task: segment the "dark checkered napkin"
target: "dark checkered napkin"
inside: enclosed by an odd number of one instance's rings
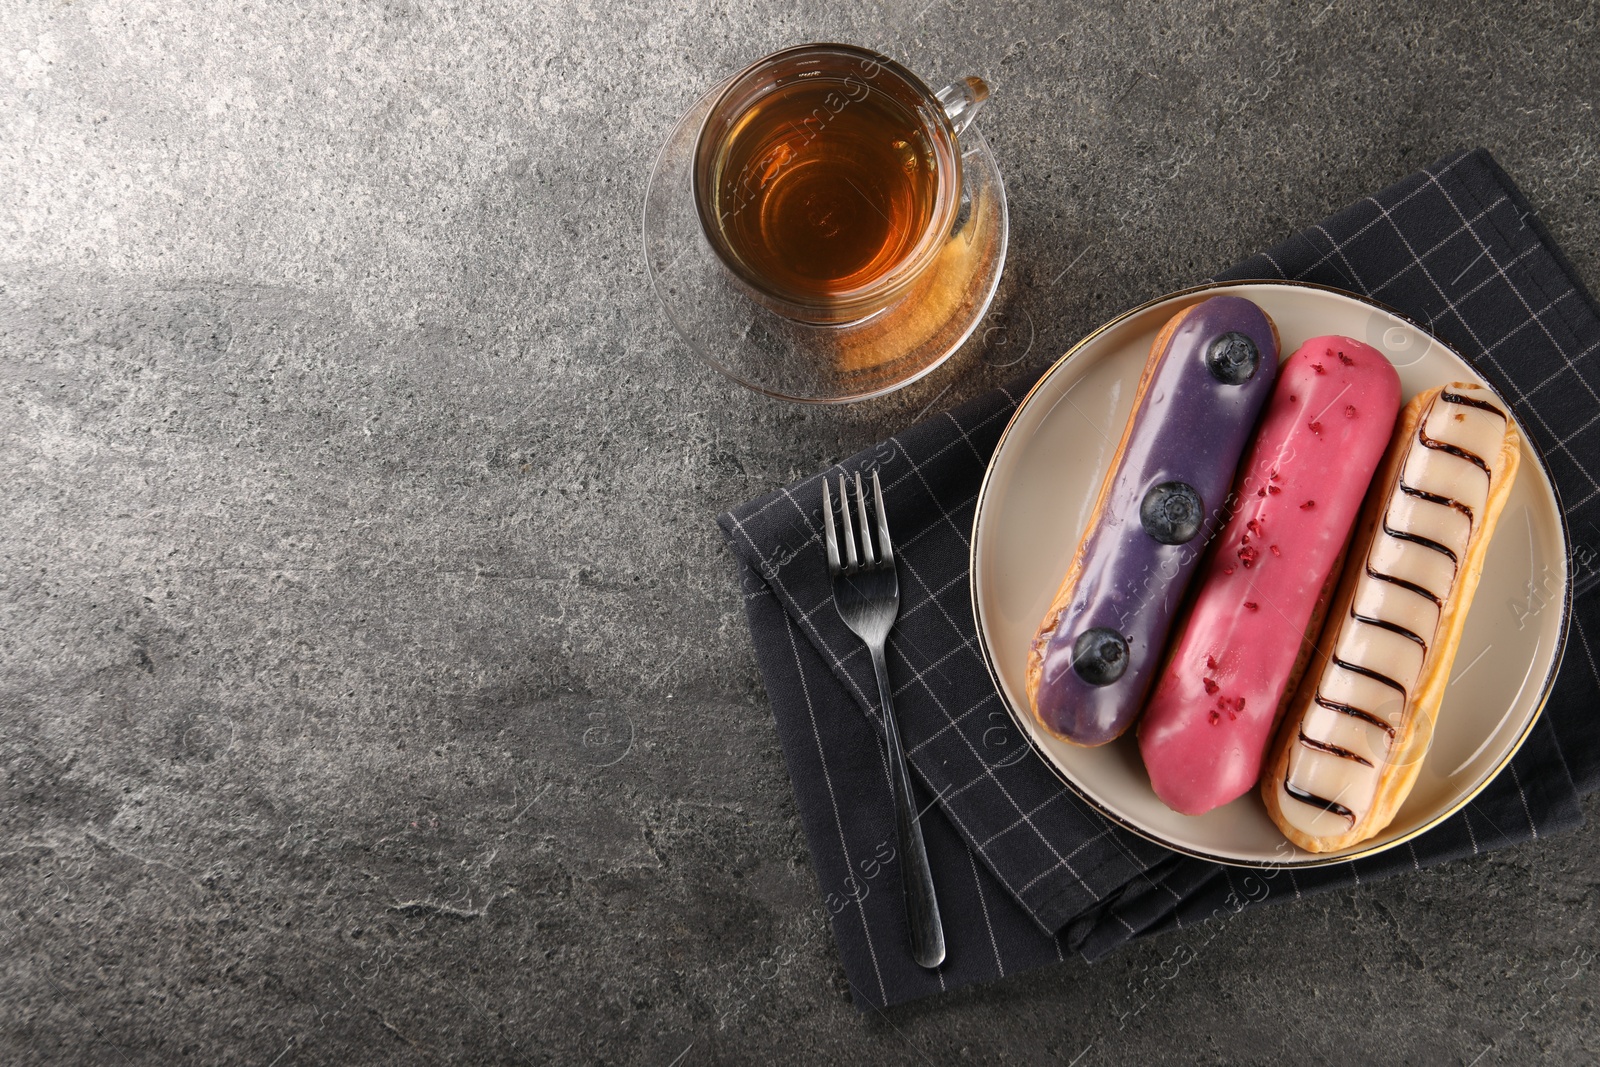
[[[1590,634],[1600,636],[1600,598],[1580,594],[1564,665],[1545,715],[1513,762],[1463,813],[1408,845],[1360,862],[1298,873],[1227,869],[1181,857],[1115,827],[1070,793],[1024,745],[978,657],[968,590],[969,539],[978,485],[1000,433],[1029,382],[1023,381],[927,420],[832,469],[746,504],[718,519],[740,563],[748,619],[823,895],[858,1006],[882,1006],[1058,960],[1069,950],[1097,958],[1137,935],[1193,924],[1262,902],[1365,881],[1545,835],[1581,821],[1577,797],[1600,783],[1600,730],[1590,716],[1600,694]],[[1485,152],[1453,155],[1246,262],[1222,277],[1298,277],[1373,296],[1424,324],[1474,362],[1509,400],[1548,458],[1578,543],[1600,536],[1600,485],[1590,473],[1600,455],[1600,313],[1511,181]],[[888,651],[896,707],[926,814],[923,821],[949,940],[949,962],[931,974],[910,961],[894,851],[893,809],[870,660],[833,608],[820,542],[821,478],[874,469],[880,471],[900,561],[902,608]],[[1580,593],[1587,594],[1600,570],[1578,565]]]

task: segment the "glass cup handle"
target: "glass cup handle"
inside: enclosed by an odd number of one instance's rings
[[[989,88],[981,78],[970,76],[951,84],[938,91],[935,95],[946,114],[957,137],[969,126],[983,106],[989,94]]]

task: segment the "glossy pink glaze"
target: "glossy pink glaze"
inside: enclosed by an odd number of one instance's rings
[[[1235,484],[1238,504],[1198,577],[1195,602],[1176,639],[1139,726],[1139,745],[1156,794],[1173,810],[1196,816],[1238,798],[1253,786],[1312,613],[1356,519],[1369,482],[1387,446],[1400,406],[1400,383],[1393,366],[1374,348],[1349,338],[1329,336],[1310,339],[1284,363],[1266,413]]]

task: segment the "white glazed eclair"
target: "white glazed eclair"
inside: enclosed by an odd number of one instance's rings
[[[1374,836],[1390,823],[1417,778],[1494,529],[1519,467],[1520,437],[1498,399],[1482,385],[1455,383],[1417,395],[1403,410],[1388,452],[1373,481],[1313,661],[1281,723],[1260,786],[1269,815],[1291,841],[1312,852],[1334,852]]]

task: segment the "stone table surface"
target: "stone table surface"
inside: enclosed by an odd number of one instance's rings
[[[921,0],[603,4],[582,0],[258,4],[10,1],[0,6],[0,556],[0,1062],[21,1063],[1058,1063],[1589,1063],[1600,1053],[1595,802],[1586,829],[1432,871],[1241,916],[1173,975],[1171,937],[878,1014],[857,1015],[827,927],[715,513],[866,446],[916,418],[1052,358],[1115,311],[1213,272],[1460,146],[1487,145],[1522,185],[1591,288],[1600,287],[1600,18],[1595,4],[1318,1],[1299,4]],[[890,52],[935,81],[978,72],[995,85],[983,118],[1011,191],[1013,249],[997,307],[1013,323],[901,395],[833,410],[785,406],[736,388],[698,364],[655,307],[639,252],[639,210],[649,165],[673,118],[718,74],[805,39],[849,39]]]

